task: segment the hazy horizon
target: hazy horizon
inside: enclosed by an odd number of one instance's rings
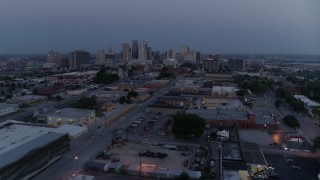
[[[71,0],[67,1],[59,0],[52,1],[46,0],[30,0],[26,1],[8,0],[1,0],[0,5],[0,54],[42,54],[52,50],[64,53],[78,49],[84,50],[94,53],[99,49],[108,49],[110,45],[115,51],[119,52],[124,41],[130,42],[134,39],[147,41],[153,50],[163,51],[172,47],[179,53],[181,44],[188,44],[191,50],[198,50],[205,53],[216,52],[222,54],[243,54],[320,55],[320,1],[316,0],[303,1],[297,0],[284,0],[280,1],[272,0],[266,1],[244,0],[240,1],[236,0],[220,1],[204,0],[199,2],[190,0],[161,1],[143,0],[112,0],[108,1],[100,0],[89,1],[83,0]]]

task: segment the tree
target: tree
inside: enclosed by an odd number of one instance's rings
[[[55,97],[56,101],[60,101],[64,99],[59,95],[58,95],[56,96]]]
[[[282,102],[282,100],[281,99],[277,99],[275,102],[276,109],[277,108],[279,108],[281,106]]]
[[[242,97],[248,94],[249,93],[247,89],[241,89],[237,91],[236,94],[237,96],[241,96]]]
[[[191,180],[190,176],[189,175],[189,174],[184,171],[180,174],[180,176],[174,179],[179,180]]]
[[[80,108],[81,109],[95,109],[97,108],[96,104],[97,106],[97,97],[95,96],[91,96],[93,97],[87,97],[79,99],[76,103],[76,107]]]
[[[295,128],[300,127],[300,123],[299,122],[294,115],[288,115],[283,118],[283,119],[286,125],[292,128]]]
[[[119,81],[119,76],[116,74],[111,74],[107,73],[106,68],[105,66],[102,66],[93,79],[94,83],[97,84],[109,84],[117,81],[118,79]]]
[[[125,96],[121,96],[119,100],[120,102],[120,104],[124,104],[126,101],[126,97]]]
[[[179,138],[180,137],[186,139],[187,139],[193,136],[198,137],[203,134],[205,127],[205,120],[198,116],[193,114],[177,114],[173,116],[173,127],[172,131],[175,136]]]
[[[318,117],[320,123],[320,108],[313,108],[312,111],[313,114],[317,116],[318,116]]]
[[[135,98],[139,95],[137,92],[132,90],[132,92],[131,90],[128,94],[128,96]]]
[[[313,147],[316,149],[320,149],[320,136],[313,138]]]

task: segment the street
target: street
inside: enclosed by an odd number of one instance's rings
[[[86,161],[87,161],[99,151],[103,149],[107,141],[111,141],[112,132],[113,132],[119,129],[125,129],[127,123],[136,118],[140,116],[141,110],[143,110],[156,99],[164,95],[171,85],[175,83],[179,78],[177,78],[165,87],[161,89],[145,102],[141,104],[135,109],[121,118],[117,121],[106,128],[104,132],[101,136],[96,136],[77,143],[78,144],[75,148],[71,148],[71,151],[62,156],[61,160],[60,160],[45,170],[35,177],[35,180],[41,180],[50,178],[51,179],[65,179],[69,177],[73,174],[77,172],[76,165],[78,170],[81,169]],[[77,157],[77,160],[74,158]]]

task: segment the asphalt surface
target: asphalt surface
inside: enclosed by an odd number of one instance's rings
[[[104,148],[106,144],[106,142],[110,142],[112,137],[112,133],[120,129],[125,129],[128,123],[135,119],[139,117],[146,108],[149,105],[158,98],[164,95],[168,90],[170,86],[176,82],[180,78],[176,78],[178,79],[173,80],[169,85],[163,88],[156,93],[154,93],[154,96],[150,98],[146,101],[136,107],[137,108],[125,115],[117,121],[106,128],[104,132],[101,136],[97,136],[86,139],[78,142],[76,147],[69,152],[63,155],[63,157],[57,162],[42,172],[34,178],[35,180],[52,179],[66,179],[73,174],[78,172],[84,164],[87,161],[98,152]],[[75,158],[77,155],[78,159],[76,161]],[[145,137],[141,137],[142,139]]]
[[[304,158],[276,155],[265,155],[267,162],[273,166],[278,174],[279,174],[279,179],[284,180],[317,180],[317,175],[320,169],[320,165],[315,159],[309,158]],[[298,170],[290,168],[291,165],[293,165],[301,168],[301,170]],[[292,162],[287,162],[288,159],[293,160]]]

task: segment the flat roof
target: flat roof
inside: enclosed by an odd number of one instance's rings
[[[87,128],[78,126],[70,125],[66,124],[64,125],[63,125],[57,128],[58,129],[53,129],[51,132],[66,134],[66,132],[70,136],[74,138],[75,138],[81,135],[86,132],[87,132]]]
[[[68,108],[62,108],[64,109],[60,109],[55,112],[50,112],[46,114],[47,116],[56,117],[73,118],[77,119],[89,114],[93,112],[95,112],[95,110],[87,109]]]
[[[311,100],[305,96],[303,95],[295,95],[293,96],[297,99],[299,99],[307,105],[307,106],[311,107],[316,106],[320,106],[320,104],[316,102]]]
[[[11,152],[14,149],[20,146],[33,140],[38,138],[43,135],[46,134],[52,130],[52,128],[43,127],[39,127],[27,125],[8,123],[6,124],[2,123],[5,124],[0,126],[0,155],[1,155],[7,152]]]
[[[17,107],[20,105],[16,104],[12,104],[4,103],[0,103],[0,109],[5,109],[13,107]]]
[[[258,145],[258,144],[250,142],[240,142],[240,145],[242,153],[243,159],[246,163],[247,164],[268,165],[263,154]]]
[[[232,110],[218,110],[220,111],[213,109],[188,109],[187,108],[186,113],[191,114],[195,114],[201,117],[206,120],[246,120],[248,119],[247,112],[238,111]]]
[[[0,156],[0,167],[3,167],[16,161],[20,159],[34,149],[43,147],[45,145],[65,135],[65,134],[54,133],[50,132],[52,133],[47,133],[37,137],[21,145],[3,153]]]

